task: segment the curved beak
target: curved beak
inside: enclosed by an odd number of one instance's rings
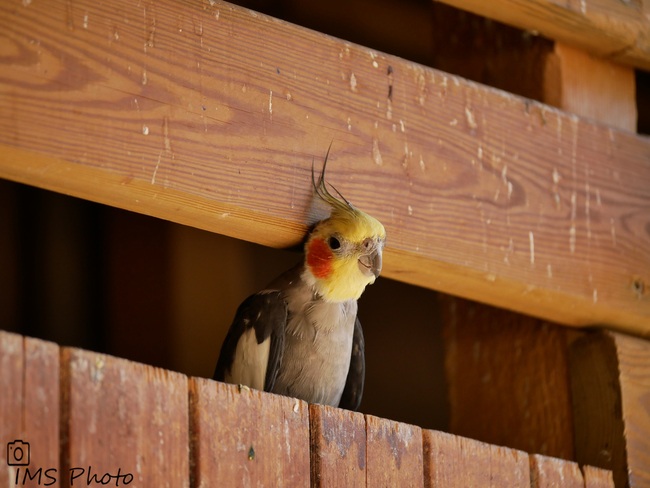
[[[367,277],[372,277],[377,278],[381,272],[382,266],[382,250],[375,248],[370,253],[361,255],[358,259],[358,265],[361,272]]]

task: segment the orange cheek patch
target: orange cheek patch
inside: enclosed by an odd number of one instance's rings
[[[321,279],[327,278],[332,273],[332,260],[333,254],[327,244],[322,239],[314,239],[309,246],[307,256],[307,263],[314,276]]]

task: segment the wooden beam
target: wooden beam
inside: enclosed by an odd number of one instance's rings
[[[477,0],[438,0],[449,5],[523,29],[537,33],[554,40],[569,44],[610,60],[650,70],[650,23],[647,3],[642,0],[631,2],[620,2],[616,0],[585,0],[566,2],[554,0],[499,0],[488,2]]]
[[[650,236],[647,231],[650,200],[650,140],[593,123],[548,107],[222,3],[174,2],[134,5],[115,0],[101,6],[92,2],[32,4],[15,0],[0,5],[0,23],[7,38],[2,68],[0,117],[0,176],[276,247],[297,245],[309,224],[326,213],[310,208],[311,159],[320,160],[333,140],[329,178],[354,204],[383,220],[389,235],[385,261],[385,276],[571,325],[603,324],[650,336]]]
[[[573,422],[567,368],[566,329],[526,316],[453,297],[446,297],[443,302],[443,318],[445,325],[445,363],[449,393],[451,433],[530,452],[570,460],[574,458]]]
[[[575,341],[570,347],[572,401],[574,410],[575,428],[576,458],[578,462],[595,466],[612,471],[616,487],[650,487],[650,362],[650,342],[623,334],[607,332],[593,332]]]
[[[637,129],[636,84],[634,70],[593,56],[569,46],[556,43],[553,53],[549,54],[546,60],[543,101],[549,104],[587,118],[592,119],[634,133]]]

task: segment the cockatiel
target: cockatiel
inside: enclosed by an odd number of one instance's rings
[[[363,333],[357,315],[357,301],[368,284],[373,284],[382,269],[382,254],[386,237],[385,229],[379,221],[354,207],[332,186],[340,199],[330,194],[325,183],[326,156],[321,175],[316,183],[312,167],[312,183],[315,196],[331,207],[330,217],[318,222],[307,237],[304,262],[280,275],[263,290],[247,298],[240,306],[221,349],[214,376],[215,380],[244,385],[257,389],[298,398],[309,402],[357,410],[363,393],[365,366]]]

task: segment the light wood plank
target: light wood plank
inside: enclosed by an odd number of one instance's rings
[[[307,403],[299,400],[199,378],[191,378],[190,385],[192,464],[192,486],[201,487],[224,483],[233,486],[283,486],[308,487],[310,483],[309,418]]]
[[[647,2],[641,0],[622,2],[615,0],[577,0],[565,2],[554,0],[499,0],[487,2],[479,0],[440,0],[444,3],[523,29],[542,34],[546,37],[569,44],[614,61],[650,70],[650,25]]]
[[[424,454],[424,486],[428,488],[462,488],[470,486],[492,488],[527,488],[531,486],[528,456],[524,452],[513,449],[487,444],[474,440],[441,432],[429,430],[423,430]]]
[[[163,1],[154,7],[111,0],[107,4],[50,2],[37,6],[12,0],[0,5],[0,25],[8,38],[3,68],[0,129],[0,176],[280,248],[298,244],[309,224],[326,214],[309,208],[311,159],[320,160],[333,140],[329,178],[354,204],[383,220],[389,235],[385,259],[385,276],[571,325],[604,324],[641,334],[650,334],[650,297],[636,285],[650,282],[650,237],[647,231],[650,200],[650,141],[436,71],[221,3]]]
[[[636,85],[634,69],[616,64],[563,44],[555,43],[554,52],[547,57],[544,85],[544,102],[584,117],[591,119],[631,132],[636,132],[637,126]]]

